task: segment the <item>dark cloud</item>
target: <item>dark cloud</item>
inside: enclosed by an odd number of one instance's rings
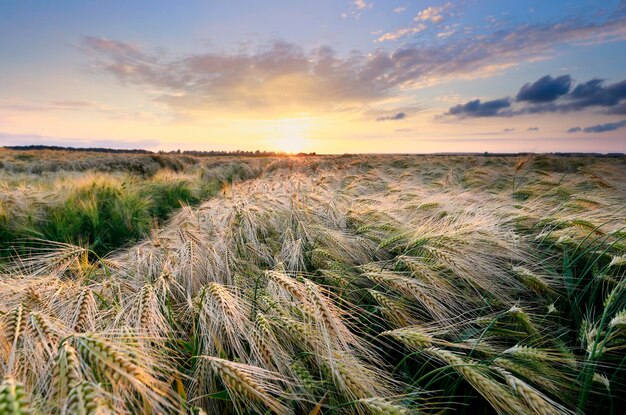
[[[587,133],[600,133],[612,131],[625,127],[626,127],[626,120],[620,120],[622,121],[600,124],[599,124],[583,128],[578,127],[574,127],[567,130],[568,133],[586,132]]]
[[[478,99],[462,104],[457,105],[449,109],[447,114],[457,116],[462,118],[465,117],[489,117],[502,115],[502,110],[511,106],[511,101],[507,98],[500,99],[482,102]]]
[[[572,80],[570,75],[564,75],[553,78],[549,75],[547,75],[532,83],[527,83],[521,88],[516,97],[517,101],[523,102],[540,103],[551,102],[555,100],[559,97],[568,93],[571,86]]]
[[[525,130],[527,131],[539,131],[539,128],[537,127],[530,127]]]
[[[565,111],[578,110],[594,106],[603,107],[613,107],[618,105],[622,99],[626,99],[626,80],[605,86],[603,80],[599,79],[593,79],[584,83],[577,85],[566,98],[568,102],[564,103],[559,110]]]
[[[520,109],[515,113],[522,114],[531,114],[557,112],[571,112],[585,110],[591,108],[606,108],[605,112],[613,114],[620,114],[623,110],[626,114],[626,109],[619,103],[626,99],[626,80],[604,86],[604,80],[598,79],[593,79],[586,82],[578,84],[572,89],[570,93],[563,95],[552,102],[529,105]]]
[[[607,114],[624,115],[626,115],[626,102],[622,102],[622,103],[610,108],[606,111]]]
[[[506,128],[501,131],[505,132],[512,132],[516,130],[515,128]]]
[[[549,74],[534,82],[525,84],[520,90],[516,98],[517,105],[513,107],[506,106],[485,115],[479,113],[473,114],[461,110],[464,105],[472,104],[476,105],[477,100],[451,108],[446,115],[469,116],[513,116],[527,114],[538,114],[560,112],[566,113],[595,108],[600,109],[609,114],[626,114],[626,80],[607,85],[600,79],[594,79],[578,84],[569,92],[571,85],[571,79],[570,74],[552,78]]]
[[[532,58],[553,56],[554,45],[581,41],[596,42],[626,38],[626,15],[618,10],[610,14],[564,20],[557,23],[510,26],[461,38],[450,38],[427,44],[404,45],[394,50],[377,49],[368,53],[354,51],[341,57],[330,47],[322,46],[312,50],[305,50],[297,44],[281,41],[277,41],[253,51],[245,49],[236,53],[202,52],[172,58],[160,53],[151,53],[133,44],[104,38],[88,37],[84,39],[83,49],[97,69],[112,75],[125,84],[143,86],[152,91],[162,91],[158,99],[177,111],[192,111],[230,108],[253,111],[296,111],[321,109],[326,110],[340,110],[383,100],[412,88],[460,77],[468,78],[491,75]],[[493,113],[477,111],[475,115],[486,116]]]
[[[621,121],[615,122],[610,123],[600,124],[584,128],[583,131],[589,133],[599,133],[617,130],[626,126],[626,119]]]
[[[388,116],[382,116],[377,118],[376,121],[389,121],[402,120],[406,118],[407,117],[406,113],[402,112],[401,112],[396,113],[396,114]]]

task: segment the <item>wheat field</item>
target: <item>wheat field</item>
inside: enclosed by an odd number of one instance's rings
[[[1,173],[0,233],[5,252],[0,277],[0,414],[387,414],[619,414],[626,400],[626,158],[580,156],[418,156],[348,155],[249,159],[225,158],[218,162],[189,158],[177,173],[170,164],[157,166],[148,176],[129,176],[113,165],[105,178],[91,167],[36,172],[5,161]],[[195,190],[210,180],[212,190],[174,204],[155,226],[148,215],[139,231],[122,241],[94,247],[88,236],[45,232],[60,216],[52,215],[84,181],[103,180],[126,200],[147,200],[155,180],[169,183],[181,174]],[[89,211],[94,222],[105,205],[94,204]],[[115,217],[99,220],[115,231]],[[149,206],[129,212],[131,220]]]

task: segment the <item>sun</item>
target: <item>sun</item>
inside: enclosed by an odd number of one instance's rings
[[[297,153],[306,151],[309,145],[309,141],[307,137],[309,128],[309,124],[308,120],[299,118],[280,119],[276,124],[272,132],[271,142],[273,147],[278,151],[289,153]]]
[[[296,153],[303,152],[305,148],[307,143],[307,139],[302,136],[292,135],[290,136],[281,137],[275,139],[275,144],[278,150],[283,152],[290,153]]]

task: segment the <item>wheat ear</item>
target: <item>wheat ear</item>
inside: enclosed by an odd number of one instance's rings
[[[256,409],[261,413],[265,412],[264,405],[275,413],[279,415],[293,413],[290,409],[277,398],[287,394],[274,382],[283,380],[279,374],[257,367],[234,362],[209,356],[202,357],[209,360],[210,366],[214,373],[218,375],[229,391],[234,401],[241,400],[245,407],[252,407]]]
[[[113,415],[114,413],[109,406],[106,401],[101,395],[101,392],[92,384],[88,382],[80,382],[73,387],[70,392],[63,413],[65,415]]]
[[[32,413],[29,407],[29,403],[23,385],[15,380],[12,376],[6,376],[0,386],[0,414],[5,415],[27,415]]]

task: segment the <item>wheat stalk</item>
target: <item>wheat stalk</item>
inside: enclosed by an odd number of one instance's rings
[[[538,370],[538,368],[530,365],[521,363],[508,359],[499,357],[499,358],[494,359],[493,363],[498,366],[522,376],[536,385],[540,385],[543,389],[554,393],[558,393],[563,388],[567,386],[565,380],[558,378],[554,379],[550,376],[545,376],[544,374],[545,370]]]
[[[367,278],[380,285],[387,286],[401,293],[410,298],[415,298],[418,302],[422,304],[426,311],[433,317],[439,319],[445,319],[452,312],[453,307],[446,308],[431,296],[428,292],[428,288],[424,285],[416,280],[402,276],[392,272],[379,270],[376,272],[367,272],[364,274]]]
[[[80,293],[76,303],[77,305],[72,320],[73,329],[78,332],[87,331],[93,328],[93,318],[96,308],[95,300],[90,289],[84,288]]]
[[[5,328],[4,333],[6,341],[4,347],[8,349],[9,353],[5,370],[5,373],[11,373],[14,369],[17,350],[19,340],[25,327],[24,309],[20,303],[19,305],[12,310],[9,314],[5,316]]]
[[[411,413],[408,409],[402,406],[396,405],[382,398],[370,398],[366,399],[361,399],[356,402],[357,405],[361,405],[367,409],[370,414],[374,415],[407,415]]]
[[[512,267],[512,271],[519,277],[521,281],[534,291],[539,294],[550,294],[554,291],[550,286],[545,280],[545,279],[524,267],[520,266]]]
[[[6,376],[0,385],[0,414],[13,415],[27,415],[32,414],[26,393],[22,384],[18,382],[11,376]]]
[[[66,398],[71,388],[81,381],[82,377],[80,365],[76,350],[67,342],[63,342],[59,348],[55,360],[52,374],[51,387],[51,396],[53,396],[59,407]]]
[[[573,355],[566,355],[561,351],[556,351],[548,349],[541,349],[533,347],[525,346],[519,344],[507,349],[502,352],[503,355],[509,355],[521,359],[536,361],[547,362],[562,363],[571,366],[575,366],[576,362]]]
[[[36,334],[39,339],[39,342],[43,347],[48,355],[52,357],[56,350],[56,346],[57,336],[50,324],[42,314],[38,312],[31,311],[28,317],[29,325],[33,334]]]
[[[372,296],[380,305],[380,309],[384,316],[397,327],[409,326],[411,318],[409,314],[401,303],[393,300],[381,293],[370,289],[368,291]]]
[[[517,306],[512,306],[508,311],[509,313],[518,323],[529,335],[534,336],[539,334],[539,332],[535,326],[532,322],[529,315],[524,310]]]
[[[103,397],[101,392],[98,387],[88,382],[80,382],[73,386],[69,393],[66,404],[64,407],[63,414],[72,415],[112,415],[115,414]]]
[[[78,351],[94,365],[110,382],[116,392],[134,400],[132,391],[139,394],[142,398],[144,405],[151,406],[155,410],[173,407],[171,393],[167,385],[155,377],[154,370],[158,363],[151,357],[142,353],[138,348],[130,348],[132,344],[114,343],[96,334],[89,333],[75,336],[74,340],[78,345]]]
[[[423,350],[427,353],[430,354],[449,365],[466,379],[492,406],[498,413],[505,414],[526,414],[526,411],[515,396],[514,396],[500,384],[485,374],[485,369],[477,363],[468,359],[464,359],[460,356],[452,352],[438,348],[431,347]]]
[[[255,366],[246,365],[210,356],[200,356],[208,360],[211,368],[219,377],[228,389],[231,396],[238,404],[239,407],[251,407],[256,409],[261,413],[265,412],[264,406],[270,409],[277,414],[290,414],[294,412],[276,397],[283,397],[287,395],[285,391],[278,385],[286,381],[280,375]]]
[[[576,413],[558,404],[523,381],[502,369],[497,370],[506,380],[510,386],[518,395],[522,397],[530,409],[535,413],[542,415],[573,415]]]

